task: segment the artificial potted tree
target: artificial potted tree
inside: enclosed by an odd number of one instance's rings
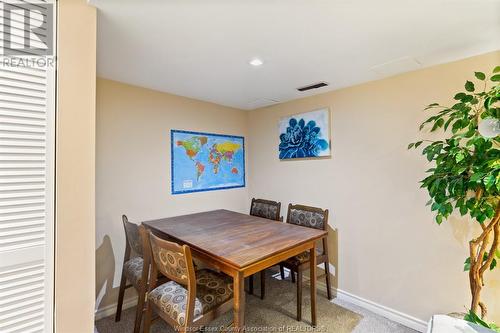
[[[498,326],[486,322],[487,308],[481,299],[481,292],[484,286],[484,274],[488,271],[497,269],[497,261],[500,261],[500,115],[500,66],[496,66],[491,75],[487,75],[481,72],[475,72],[476,84],[470,80],[465,83],[465,91],[457,93],[454,97],[455,105],[447,106],[436,103],[428,105],[425,110],[433,114],[421,124],[420,129],[430,128],[431,132],[443,130],[445,139],[439,140],[422,140],[410,144],[407,149],[423,147],[422,153],[433,166],[426,171],[427,175],[421,182],[421,187],[427,189],[430,197],[428,204],[432,211],[436,213],[435,221],[440,224],[454,212],[458,212],[463,216],[468,215],[473,223],[479,223],[481,233],[469,241],[469,256],[464,263],[464,270],[468,271],[471,295],[470,309],[465,319],[499,331]]]

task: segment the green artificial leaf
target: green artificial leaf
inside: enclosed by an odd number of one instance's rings
[[[431,132],[436,130],[437,128],[442,127],[444,123],[444,119],[443,118],[439,118],[434,124],[431,130]]]
[[[459,207],[459,209],[461,216],[464,216],[466,214],[468,210],[466,206],[464,205],[463,205]]]
[[[497,263],[496,259],[493,259],[490,265],[489,269],[492,270],[496,267]]]
[[[454,133],[458,132],[461,128],[463,128],[462,124],[462,120],[460,118],[459,120],[455,121],[452,126],[452,132]]]
[[[491,81],[496,82],[500,81],[500,74],[495,74],[497,75],[493,75],[490,79]]]
[[[414,145],[414,143],[410,143],[407,148],[408,150],[412,148]]]
[[[465,155],[464,154],[460,152],[460,154],[459,152],[456,156],[455,154],[455,161],[458,163],[464,159],[465,157]]]
[[[500,66],[496,66],[493,71],[493,73],[495,73],[500,72]]]
[[[448,129],[449,125],[453,119],[451,116],[446,122],[444,125],[444,130],[446,131]]]
[[[418,148],[423,142],[424,141],[419,141],[415,143],[414,148]]]
[[[472,323],[476,323],[475,318],[476,315],[471,311],[473,310],[468,310],[470,311],[466,314],[465,315],[463,319]]]
[[[466,93],[461,92],[459,93],[457,93],[454,97],[455,100],[461,100],[468,95],[464,94]]]
[[[490,329],[491,329],[496,332],[500,332],[500,326],[499,326],[494,323],[489,323]]]
[[[500,249],[497,249],[495,252],[495,256],[499,259],[500,259]]]
[[[485,213],[488,219],[494,218],[493,217],[495,213],[495,211],[493,207],[489,205],[482,205],[485,206]]]
[[[471,310],[469,310],[469,312],[464,316],[464,320],[468,321],[475,324],[491,329],[497,332],[500,332],[499,328],[496,324],[492,323],[488,323],[483,320]]]
[[[489,175],[483,179],[483,182],[487,190],[489,190],[494,184],[495,186],[495,177],[493,175]]]
[[[484,107],[488,110],[490,110],[492,105],[499,100],[499,97],[493,96],[489,96],[485,98],[484,103]]]
[[[486,76],[484,73],[480,72],[475,72],[475,77],[480,80],[485,80]]]
[[[471,95],[467,95],[462,99],[461,100],[462,102],[467,103],[472,102],[474,98],[475,97]]]
[[[470,177],[470,181],[472,182],[476,182],[482,178],[483,178],[484,174],[484,173],[479,172],[474,174]]]
[[[468,314],[464,317],[464,320],[480,325],[484,327],[490,328],[490,326],[485,322],[477,315],[476,315],[471,309]]]
[[[443,221],[443,216],[439,214],[436,216],[436,222],[439,226]]]
[[[470,257],[469,257],[465,260],[464,265],[464,271],[469,271],[470,269]]]
[[[433,104],[429,104],[424,110],[430,109],[435,107],[440,105],[437,103],[431,103]]]
[[[467,81],[464,86],[466,90],[466,91],[471,92],[473,92],[475,89],[473,82],[469,81]]]

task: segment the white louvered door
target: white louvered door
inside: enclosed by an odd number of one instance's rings
[[[54,185],[55,111],[55,66],[42,67],[10,66],[1,61],[0,66],[0,333],[53,332],[54,233]]]

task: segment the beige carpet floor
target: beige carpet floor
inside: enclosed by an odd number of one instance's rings
[[[247,327],[247,332],[323,332],[350,333],[363,317],[356,313],[328,301],[326,297],[322,292],[318,291],[317,303],[318,309],[318,327],[314,329],[310,326],[310,301],[309,288],[305,287],[303,291],[303,321],[299,322],[295,320],[296,310],[296,286],[288,280],[281,281],[268,276],[266,283],[266,299],[262,300],[256,296],[247,295],[246,302],[245,320]],[[102,319],[95,323],[99,333],[123,333],[132,332],[134,322],[135,308],[123,311],[121,321],[115,324],[113,316]],[[232,312],[229,312],[211,323],[209,332],[217,332],[219,327],[227,325],[232,322]],[[172,333],[175,331],[161,320],[156,320],[152,326],[151,333]],[[261,295],[257,285],[260,283],[256,283],[256,295]]]

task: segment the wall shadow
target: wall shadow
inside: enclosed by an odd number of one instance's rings
[[[469,240],[473,238],[476,231],[478,237],[481,232],[479,225],[475,226],[476,222],[464,217],[452,215],[448,218],[448,222],[451,227],[453,238],[461,245],[468,247]]]
[[[115,271],[115,263],[114,254],[110,237],[107,234],[103,239],[102,243],[96,250],[96,275],[95,286],[96,288],[95,293],[96,301],[95,310],[99,309],[103,299],[110,294],[113,287],[113,282]]]
[[[116,265],[115,256],[110,237],[105,235],[101,244],[96,250],[96,284],[95,297],[96,299],[95,312],[103,311],[99,315],[100,317],[110,315],[114,315],[118,298],[119,290],[119,285],[115,286],[113,285],[115,277],[115,269]],[[125,290],[124,303],[124,309],[127,307],[126,304],[135,301],[137,294],[134,288],[129,288]]]

